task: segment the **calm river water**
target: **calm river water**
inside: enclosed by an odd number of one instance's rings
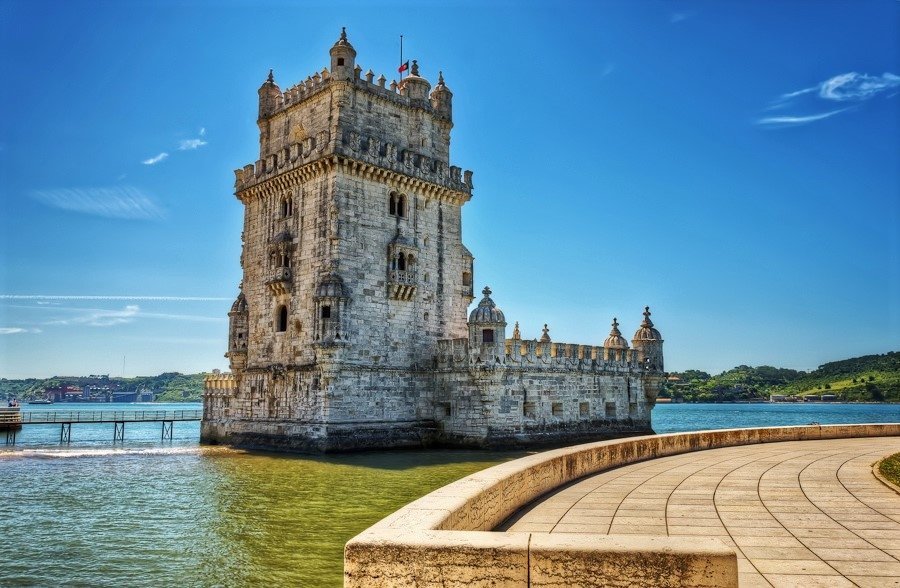
[[[317,586],[341,586],[342,546],[350,537],[411,500],[464,475],[524,454],[475,451],[395,451],[320,458],[250,453],[198,445],[199,423],[175,423],[174,441],[160,442],[160,424],[127,424],[124,444],[113,445],[113,424],[73,424],[71,445],[59,446],[59,426],[25,426],[14,447],[0,445],[0,586]],[[718,428],[823,423],[900,422],[900,405],[736,404],[732,405],[659,405],[652,414],[657,433]],[[105,405],[25,406],[24,410],[134,410],[195,409],[199,404]]]

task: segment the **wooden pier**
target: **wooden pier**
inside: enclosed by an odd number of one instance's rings
[[[125,423],[161,422],[161,440],[173,440],[174,421],[199,421],[202,417],[202,410],[153,410],[69,411],[63,410],[41,411],[14,411],[9,409],[0,411],[0,430],[6,430],[6,445],[15,444],[17,431],[27,425],[60,425],[60,443],[67,444],[71,442],[71,432],[72,424],[81,423],[113,423],[113,442],[124,442]]]

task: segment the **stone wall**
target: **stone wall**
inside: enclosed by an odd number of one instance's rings
[[[579,478],[639,461],[713,448],[773,442],[900,435],[900,424],[802,426],[708,431],[647,436],[586,444],[543,452],[494,466],[450,484],[416,500],[349,540],[344,551],[344,588],[409,586],[425,588],[451,586],[738,586],[736,553],[715,539],[658,537],[646,538],[564,534],[491,532],[524,505]]]

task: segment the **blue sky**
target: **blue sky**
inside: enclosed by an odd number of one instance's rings
[[[629,337],[648,303],[666,342],[667,369],[721,371],[742,363],[811,369],[826,361],[900,349],[900,2],[514,2],[316,3],[294,2],[56,2],[4,0],[0,11],[0,197],[0,377],[99,374],[130,375],[225,368],[226,314],[238,282],[242,208],[233,195],[233,170],[257,159],[256,91],[271,66],[283,89],[328,65],[328,50],[345,25],[363,68],[395,77],[402,32],[406,57],[418,59],[422,74],[434,82],[440,68],[454,94],[453,163],[474,171],[475,197],[464,207],[464,240],[476,257],[476,284],[489,284],[510,322],[519,320],[524,337],[538,337],[545,321],[555,341],[601,344],[615,315]]]

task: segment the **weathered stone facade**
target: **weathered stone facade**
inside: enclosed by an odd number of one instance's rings
[[[389,85],[355,64],[356,53],[343,32],[331,51],[331,67],[282,92],[271,73],[259,90],[260,158],[235,172],[236,197],[245,205],[241,289],[229,315],[228,356],[233,374],[210,379],[204,395],[203,440],[245,446],[321,451],[429,445],[519,446],[590,439],[650,430],[650,414],[663,373],[662,342],[647,313],[630,350],[615,326],[604,347],[552,343],[546,331],[541,341],[521,341],[517,330],[507,340],[505,319],[485,290],[483,300],[467,320],[467,308],[473,299],[473,257],[461,241],[461,206],[472,197],[472,173],[449,164],[452,96],[441,75],[433,91],[414,60],[410,76]]]

